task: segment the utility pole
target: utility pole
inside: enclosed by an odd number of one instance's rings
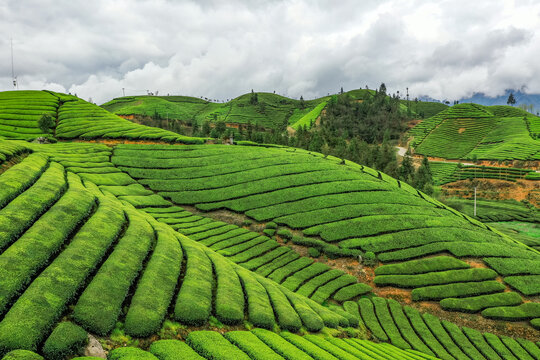
[[[18,87],[17,80],[14,74],[14,66],[13,49],[13,41],[11,37],[10,41],[11,49],[11,62],[12,78],[14,89],[15,87],[18,91]]]
[[[122,88],[123,93],[123,97],[125,97],[125,88]]]

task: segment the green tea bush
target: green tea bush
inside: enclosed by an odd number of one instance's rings
[[[438,271],[461,269],[466,269],[470,267],[467,263],[454,257],[446,256],[437,256],[433,257],[407,261],[395,264],[384,265],[376,268],[374,273],[377,275],[398,275],[411,274],[409,275],[428,273]]]
[[[77,355],[86,344],[88,341],[88,336],[85,330],[78,326],[70,322],[62,322],[56,326],[56,327],[48,338],[43,346],[42,351],[47,359],[56,359],[60,360],[65,358],[68,356]]]
[[[219,333],[211,331],[196,331],[190,333],[186,339],[186,343],[198,353],[206,359],[215,360],[250,360],[250,357],[228,341]]]
[[[2,359],[3,360],[45,360],[42,356],[35,353],[31,351],[19,349],[20,350],[15,350],[11,351],[5,355]]]
[[[125,332],[131,336],[142,337],[146,337],[158,331],[167,313],[168,308],[174,295],[182,261],[182,251],[179,243],[173,232],[157,228],[157,242],[155,248],[143,274],[137,285],[137,287],[126,316],[125,325]]]
[[[503,291],[506,287],[500,282],[493,280],[487,280],[489,281],[455,283],[443,285],[436,285],[417,288],[412,290],[411,294],[414,301],[433,300],[440,300],[445,298],[449,298],[473,296],[485,294],[489,294]]]
[[[261,329],[255,329],[251,331],[254,334],[263,342],[278,354],[287,360],[311,360],[312,358],[304,352],[295,346],[290,343],[280,336],[270,331]]]
[[[210,260],[202,248],[185,240],[180,239],[187,258],[185,275],[177,297],[174,312],[176,320],[191,325],[203,325],[208,319],[212,310],[212,290],[214,282],[213,276],[213,272],[209,271],[212,267]]]
[[[486,308],[504,306],[518,305],[522,303],[522,298],[516,292],[505,292],[501,293],[462,298],[448,298],[440,300],[440,304],[443,309],[451,311],[457,311],[473,313],[478,312]]]
[[[320,250],[316,248],[312,247],[309,247],[308,250],[308,255],[311,257],[315,257],[315,258],[320,256],[321,254]]]
[[[495,279],[498,275],[494,270],[486,268],[472,268],[468,269],[451,270],[412,275],[380,275],[375,277],[374,283],[379,286],[387,286],[389,285],[408,288],[409,287],[420,287],[432,285],[440,285],[450,283],[457,283],[471,281],[478,281]]]
[[[73,314],[75,320],[89,330],[97,334],[106,335],[112,330],[122,309],[122,305],[130,289],[143,266],[143,262],[151,248],[154,238],[154,230],[147,221],[137,214],[128,214],[129,224],[123,236],[119,240],[113,251],[80,297],[74,309]]]
[[[284,359],[275,352],[255,335],[253,333],[245,331],[231,331],[224,334],[224,337],[248,355],[251,359],[272,360],[279,360]]]
[[[188,345],[184,342],[179,340],[159,340],[152,343],[149,350],[156,357],[161,360],[202,360],[205,359],[198,354]]]
[[[160,360],[151,353],[138,348],[132,347],[120,347],[115,349],[114,349],[109,353],[108,358],[110,360]]]

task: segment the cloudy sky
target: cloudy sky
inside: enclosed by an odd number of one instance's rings
[[[232,98],[251,90],[275,92],[288,96],[310,98],[337,92],[342,85],[345,90],[368,86],[374,88],[384,81],[391,92],[408,88],[412,96],[429,95],[435,98],[458,99],[480,91],[492,96],[502,94],[506,88],[524,89],[531,93],[540,93],[540,0],[453,0],[447,1],[349,0],[244,0],[185,0],[1,0],[0,8],[0,90],[11,90],[10,38],[13,38],[15,71],[21,89],[48,89],[76,93],[79,97],[101,103],[121,95],[124,87],[126,95],[143,94],[148,91],[223,99]]]

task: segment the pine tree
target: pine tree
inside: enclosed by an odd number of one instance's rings
[[[517,103],[516,102],[514,95],[512,94],[514,93],[510,93],[509,98],[508,96],[507,104],[512,106]]]

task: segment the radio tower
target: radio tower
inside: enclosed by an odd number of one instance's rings
[[[12,39],[10,39],[11,47],[11,61],[12,79],[14,88],[18,90],[18,86],[17,79],[14,73],[14,68],[13,51],[13,43]]]

